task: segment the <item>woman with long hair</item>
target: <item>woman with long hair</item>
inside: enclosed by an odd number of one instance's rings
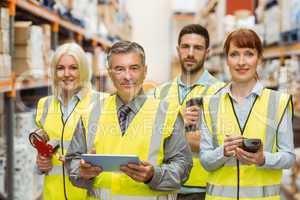
[[[76,187],[71,184],[65,169],[64,162],[64,156],[67,151],[75,129],[77,125],[83,117],[87,117],[87,111],[91,104],[105,95],[105,94],[93,91],[91,87],[91,66],[89,66],[85,53],[81,47],[75,43],[67,43],[60,46],[55,52],[51,62],[52,95],[40,99],[38,103],[36,115],[36,123],[38,127],[46,133],[49,143],[58,146],[57,153],[51,156],[46,157],[38,154],[36,160],[37,168],[41,173],[45,174],[44,182],[43,199],[48,200],[68,199],[70,200],[85,199],[86,191]],[[58,154],[61,156],[56,156]]]

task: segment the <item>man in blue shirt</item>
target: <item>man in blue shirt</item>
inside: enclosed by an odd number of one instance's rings
[[[179,109],[179,113],[183,116],[185,123],[185,127],[195,126],[193,130],[186,129],[185,137],[189,144],[194,155],[193,164],[193,168],[191,172],[190,177],[182,186],[178,196],[178,200],[191,200],[195,199],[200,200],[205,199],[205,192],[207,172],[204,169],[200,164],[199,160],[200,138],[200,132],[198,131],[199,123],[200,110],[199,106],[193,105],[195,106],[186,107],[186,102],[190,99],[196,97],[201,97],[204,95],[211,95],[215,93],[224,86],[224,83],[220,82],[209,73],[204,67],[204,63],[209,53],[209,35],[207,30],[203,27],[197,24],[191,24],[184,27],[179,33],[177,50],[179,59],[181,66],[181,74],[174,80],[164,84],[160,88],[155,89],[154,93],[155,97],[166,99],[176,113]]]

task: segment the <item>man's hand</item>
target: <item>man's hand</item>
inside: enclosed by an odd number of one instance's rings
[[[130,177],[134,180],[138,182],[150,182],[154,174],[154,168],[149,162],[143,161],[139,164],[129,164],[125,166],[121,166],[121,171],[128,175]]]
[[[53,165],[52,167],[51,157],[45,157],[39,154],[38,154],[36,159],[36,163],[39,170],[44,173],[47,173],[52,169]]]
[[[102,172],[102,169],[100,167],[96,166],[92,166],[91,164],[87,163],[82,159],[80,162],[80,177],[86,180],[88,180],[97,176]]]
[[[197,131],[193,131],[186,133],[185,132],[185,136],[189,145],[190,145],[191,151],[197,153],[200,151],[200,143],[201,137],[200,130],[195,130]]]
[[[236,156],[238,160],[244,163],[249,165],[254,164],[260,166],[264,165],[265,161],[265,159],[263,151],[263,145],[261,145],[260,149],[255,153],[248,152],[240,148],[237,148],[236,152]]]
[[[243,138],[242,136],[238,135],[226,135],[226,138],[224,140],[224,155],[228,157],[233,156],[236,154],[236,149],[242,144]]]
[[[183,116],[185,126],[194,125],[197,127],[199,126],[200,112],[200,108],[197,106],[189,106],[191,107],[187,107],[183,109],[182,114],[182,118]]]

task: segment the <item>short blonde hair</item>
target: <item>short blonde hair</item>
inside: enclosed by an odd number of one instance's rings
[[[62,45],[57,48],[51,60],[51,75],[52,87],[52,91],[55,96],[59,96],[59,88],[58,84],[56,71],[56,67],[60,60],[62,56],[67,55],[72,56],[75,60],[78,66],[79,70],[80,78],[80,82],[79,86],[82,88],[86,88],[90,89],[91,87],[91,75],[92,77],[91,67],[88,62],[87,57],[83,49],[77,44],[72,42],[73,43],[67,43]]]

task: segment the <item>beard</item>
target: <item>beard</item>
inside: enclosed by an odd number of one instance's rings
[[[181,65],[181,69],[184,74],[193,74],[198,72],[203,69],[204,63],[205,60],[203,59],[198,62],[193,65],[195,66],[190,67],[192,66],[185,66],[185,64],[183,60],[180,61]]]

